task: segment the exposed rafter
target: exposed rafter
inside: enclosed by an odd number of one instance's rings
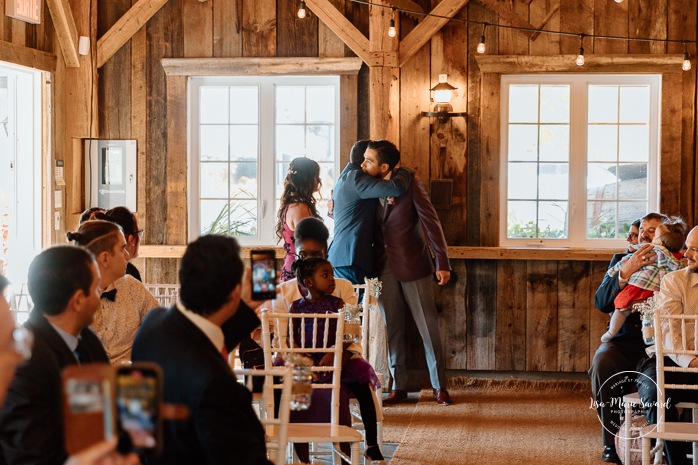
[[[399,48],[399,66],[403,65],[427,43],[433,36],[437,32],[454,16],[467,4],[469,0],[442,0],[429,14],[435,16],[428,16],[407,35],[401,42]]]
[[[539,30],[545,29],[550,20],[552,19],[556,12],[558,12],[560,7],[560,3],[557,3],[548,13],[541,23],[538,27]],[[534,41],[540,36],[541,32],[537,31],[531,35],[531,41]]]
[[[322,22],[331,30],[353,51],[366,63],[371,63],[371,57],[369,51],[369,40],[328,0],[306,0],[305,3]]]
[[[79,67],[78,40],[78,34],[77,29],[68,0],[45,0],[51,15],[60,47],[63,55],[66,66],[72,68]]]
[[[167,3],[167,0],[139,0],[98,40],[97,47],[97,67],[102,67],[125,43],[129,41],[134,34]]]

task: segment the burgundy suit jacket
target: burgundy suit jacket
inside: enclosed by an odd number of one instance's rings
[[[384,245],[388,264],[397,279],[401,281],[409,281],[421,279],[431,274],[436,270],[450,270],[445,237],[437,214],[426,192],[423,181],[415,175],[413,181],[407,191],[403,195],[394,198],[394,204],[387,203],[381,225]]]

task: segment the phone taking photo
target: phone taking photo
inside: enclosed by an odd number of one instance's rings
[[[162,431],[161,424],[160,408],[162,396],[162,374],[158,365],[150,363],[140,362],[130,365],[118,366],[116,373],[116,406],[118,414],[118,419],[121,430],[127,433],[131,441],[132,449],[138,453],[158,453],[162,444],[161,435]]]
[[[266,300],[276,298],[276,252],[272,249],[254,249],[250,251],[251,257],[252,283],[252,300]]]

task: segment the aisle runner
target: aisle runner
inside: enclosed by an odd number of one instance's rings
[[[456,402],[453,406],[439,406],[434,402],[431,390],[423,390],[418,403],[385,408],[384,441],[401,443],[391,461],[391,465],[436,464],[440,465],[485,464],[509,465],[518,464],[555,465],[563,463],[588,464],[601,464],[601,427],[594,411],[589,409],[591,394],[588,382],[499,380],[462,378],[451,380],[449,391]]]

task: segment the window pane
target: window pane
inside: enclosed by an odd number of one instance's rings
[[[202,199],[200,202],[200,216],[201,226],[200,230],[202,235],[211,233],[222,234],[226,234],[229,228],[228,217],[228,204],[227,200],[206,200]]]
[[[587,176],[587,199],[593,199],[616,200],[617,191],[616,164],[599,164],[591,163],[587,165],[588,169]]]
[[[649,211],[647,202],[618,202],[618,233],[620,238],[624,238],[629,230],[631,224],[636,220],[643,217]]]
[[[650,94],[650,86],[623,86],[620,90],[620,123],[649,123]]]
[[[568,202],[540,202],[539,207],[539,224],[538,222],[539,233],[538,237],[552,239],[562,239],[567,238],[567,231],[566,231]]]
[[[258,125],[237,125],[230,127],[231,155],[231,161],[246,160],[252,160],[257,161],[259,148]]]
[[[633,125],[629,126],[621,125],[619,128],[619,161],[649,161],[649,125]]]
[[[537,199],[537,169],[538,165],[535,163],[508,163],[508,199]]]
[[[324,126],[306,126],[307,156],[319,162],[322,161],[329,161],[334,160],[334,135],[333,126],[322,125]]]
[[[307,118],[307,123],[335,123],[335,92],[334,87],[326,86],[315,86],[306,88]]]
[[[509,122],[514,123],[534,123],[538,122],[538,85],[511,85],[509,88]]]
[[[566,85],[543,85],[540,89],[540,122],[545,123],[568,123],[570,115],[570,86]]]
[[[597,201],[587,203],[587,238],[610,239],[617,238],[616,223],[616,208],[617,204],[614,202],[605,202]]]
[[[619,164],[619,181],[618,186],[619,192],[618,196],[620,200],[641,200],[645,201],[648,197],[647,164]]]
[[[288,162],[278,163],[275,164],[275,199],[279,199],[283,190],[284,180],[287,174],[290,162],[289,160]],[[278,204],[276,210],[274,211],[278,211]]]
[[[512,238],[537,238],[536,221],[536,201],[508,201],[508,224],[507,237]]]
[[[300,123],[305,123],[305,87],[301,86],[276,86],[276,120],[277,124]]]
[[[588,135],[587,148],[588,154],[587,156],[589,161],[611,161],[615,162],[617,160],[618,142],[618,125],[588,125]]]
[[[228,126],[220,126],[200,125],[200,157],[201,161],[213,160],[228,161]]]
[[[231,198],[257,198],[258,180],[258,175],[257,171],[258,167],[256,161],[255,162],[243,163],[235,163],[231,164],[231,183],[230,188]]]
[[[297,157],[305,156],[306,151],[305,146],[305,127],[302,125],[276,125],[276,160],[289,162]]]
[[[200,190],[202,198],[212,198],[227,199],[228,195],[229,175],[228,176],[229,167],[228,163],[202,163],[200,169]]]
[[[540,125],[540,161],[569,161],[569,126],[565,125]]]
[[[230,201],[230,227],[229,234],[235,236],[257,236],[257,201]]]
[[[241,86],[235,86],[230,88],[230,105],[231,109],[230,122],[233,124],[258,124],[259,115],[259,102],[258,95],[259,91],[258,87],[254,86],[245,87]]]
[[[618,123],[618,86],[589,85],[588,90],[588,123]]]
[[[538,125],[524,125],[510,124],[509,129],[508,160],[512,161],[537,161]]]
[[[229,112],[228,103],[228,98],[229,88],[216,86],[202,86],[200,89],[200,115],[199,119],[202,124],[210,123],[227,124]]]
[[[569,164],[563,164],[541,163],[539,166],[540,179],[539,177],[539,199],[546,199],[565,200],[569,198]]]

